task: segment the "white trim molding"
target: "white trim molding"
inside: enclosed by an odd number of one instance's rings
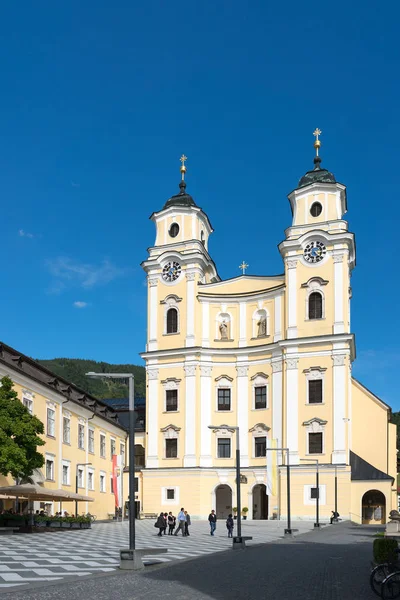
[[[197,428],[196,419],[196,364],[194,362],[192,357],[188,357],[188,361],[184,364],[185,378],[185,448],[183,462],[183,467],[192,467],[196,466],[196,432]]]

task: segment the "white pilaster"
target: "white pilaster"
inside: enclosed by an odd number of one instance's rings
[[[333,334],[344,333],[345,329],[344,324],[344,316],[343,312],[344,302],[345,301],[344,296],[343,275],[344,277],[343,268],[343,263],[344,253],[337,253],[333,255],[334,267],[334,327]]]
[[[187,304],[186,308],[187,312],[187,324],[186,339],[185,343],[186,347],[191,347],[195,345],[195,280],[195,272],[186,271],[187,287]]]
[[[346,427],[346,393],[347,389],[346,370],[346,354],[335,354],[332,356],[333,364],[333,444],[332,463],[337,464],[342,464],[347,462],[346,443],[345,433]]]
[[[286,365],[286,439],[287,447],[289,448],[290,462],[292,464],[299,464],[298,445],[298,431],[299,427],[298,418],[298,358],[286,358]]]
[[[184,367],[185,373],[185,450],[183,462],[183,467],[192,467],[196,466],[196,368],[195,364],[192,364],[192,358],[188,356],[188,360]]]
[[[288,259],[286,262],[287,268],[287,294],[288,316],[288,321],[287,338],[297,338],[297,293],[298,295],[297,286],[297,275],[296,271],[297,265],[297,258],[293,257]]]
[[[158,277],[149,277],[148,281],[149,285],[149,311],[148,322],[149,332],[148,347],[148,351],[152,351],[157,350],[158,346],[157,340],[158,330],[157,332],[158,320],[157,288],[158,281]]]
[[[158,443],[159,432],[158,423],[158,391],[159,387],[158,376],[158,369],[153,367],[147,367],[148,387],[148,395],[147,399],[148,407],[147,415],[148,421],[147,427],[148,431],[147,444],[147,453],[146,468],[157,468],[159,452]]]
[[[212,432],[208,427],[212,422],[212,374],[211,357],[204,357],[200,370],[200,411],[201,409],[200,418],[200,467],[212,467]],[[205,361],[210,362],[207,365]]]
[[[248,368],[247,364],[237,363],[237,425],[239,426],[240,454],[241,467],[246,467],[249,465],[248,446],[249,435],[248,432],[249,427],[248,422],[249,409],[248,388]],[[248,356],[240,358],[247,361]]]
[[[278,360],[273,360],[271,364],[272,368],[272,438],[278,440],[277,446],[281,448],[283,443],[282,434],[283,403],[282,388],[282,361],[280,357]]]
[[[282,340],[282,295],[277,295],[274,300],[274,341]]]
[[[242,301],[239,305],[239,347],[245,347],[247,343],[246,334],[246,303]]]
[[[210,330],[210,319],[209,302],[203,302],[202,305],[202,347],[210,347],[210,336],[209,338]]]

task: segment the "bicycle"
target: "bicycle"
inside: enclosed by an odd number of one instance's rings
[[[383,584],[389,576],[396,573],[398,566],[393,563],[383,563],[378,565],[371,571],[370,578],[370,585],[372,589],[377,596],[382,597],[382,588]],[[389,595],[388,598],[392,598]]]
[[[392,600],[400,597],[400,571],[395,571],[386,577],[382,584],[381,589],[381,597],[385,600]]]

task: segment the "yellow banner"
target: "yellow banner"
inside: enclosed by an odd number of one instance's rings
[[[276,439],[272,439],[269,444],[267,452],[267,485],[266,483],[267,494],[270,496],[276,496],[278,487],[278,476],[277,459],[278,461],[277,441]]]

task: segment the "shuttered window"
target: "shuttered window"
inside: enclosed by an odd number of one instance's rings
[[[167,334],[176,333],[178,332],[178,314],[177,309],[173,308],[170,308],[167,313]]]
[[[315,380],[308,380],[308,400],[309,404],[319,403],[323,403],[322,393],[323,385],[322,379]]]
[[[321,319],[323,315],[322,296],[319,292],[314,292],[310,294],[308,302],[309,302],[309,319]]]

